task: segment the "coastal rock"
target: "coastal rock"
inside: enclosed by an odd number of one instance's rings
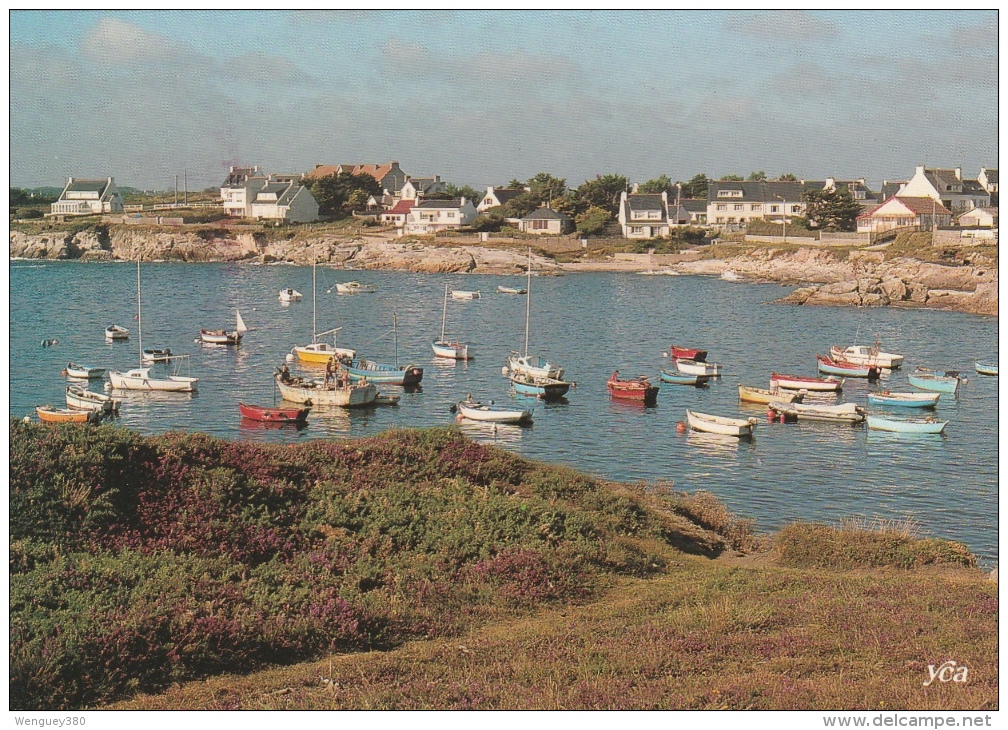
[[[906,299],[908,294],[907,286],[901,278],[893,276],[888,276],[881,281],[880,286],[881,290],[890,301],[900,301]]]

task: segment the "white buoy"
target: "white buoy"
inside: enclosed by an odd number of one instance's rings
[[[286,361],[290,363],[294,362],[295,358],[294,354],[292,353],[288,353],[285,357]]]
[[[501,370],[502,374],[502,375],[507,376],[508,374],[508,368],[507,366],[503,366]]]

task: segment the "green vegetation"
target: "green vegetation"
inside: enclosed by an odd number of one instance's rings
[[[881,541],[843,533],[857,545],[838,565],[948,566],[945,573],[848,573],[818,569],[777,567],[771,558],[781,552],[792,564],[837,553],[840,535],[820,526],[786,532],[768,553],[747,522],[732,515],[708,493],[679,494],[666,484],[613,484],[471,442],[454,429],[399,430],[356,441],[271,445],[227,442],[204,435],[172,433],[149,439],[115,427],[44,427],[10,419],[10,705],[25,710],[92,707],[146,692],[168,694],[136,699],[131,708],[368,708],[969,707],[997,704],[997,588],[964,568],[972,559],[961,546],[941,541]],[[920,691],[927,664],[943,646],[952,646],[978,679],[967,686]]]

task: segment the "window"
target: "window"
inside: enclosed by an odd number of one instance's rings
[[[548,220],[532,220],[532,230],[548,230]]]
[[[644,230],[644,226],[631,226],[628,231],[632,234],[642,234]]]
[[[752,204],[751,207],[751,211],[755,212],[759,212],[762,211],[762,204]]]
[[[743,211],[744,209],[744,205],[740,204],[735,204],[734,206],[734,210],[739,211]]]
[[[726,211],[728,207],[724,204],[718,204],[715,208],[719,211]]]
[[[779,206],[777,205],[771,205],[770,208],[770,212],[773,213],[778,213],[779,211]]]
[[[722,198],[739,198],[743,196],[742,190],[734,189],[723,189],[718,191],[717,197]]]

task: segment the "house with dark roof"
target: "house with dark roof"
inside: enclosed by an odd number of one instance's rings
[[[405,234],[413,234],[428,235],[447,230],[458,229],[462,226],[470,224],[476,217],[476,209],[472,202],[462,198],[453,200],[423,200],[417,201],[407,214],[403,230]]]
[[[269,179],[257,189],[252,190],[251,211],[250,217],[262,220],[270,220],[288,223],[304,223],[318,220],[318,203],[300,179],[296,180],[292,179],[281,180]]]
[[[70,177],[57,201],[51,204],[51,215],[88,215],[106,213],[123,213],[123,199],[112,177],[101,179],[77,179]]]
[[[435,194],[440,194],[447,193],[447,188],[446,183],[442,182],[439,175],[436,175],[432,178],[418,178],[408,177],[404,183],[400,192],[401,199],[408,199],[416,201],[420,201]]]
[[[223,208],[226,215],[234,217],[252,217],[251,206],[254,196],[250,191],[260,189],[268,181],[268,176],[261,172],[257,166],[246,167],[236,166],[231,166],[227,176],[220,189]]]
[[[617,216],[625,238],[645,239],[669,236],[669,209],[667,192],[656,194],[636,194],[622,191]]]
[[[810,189],[823,189],[825,182],[805,184],[805,181],[712,181],[708,183],[707,212],[707,225],[723,227],[746,225],[750,220],[786,221],[794,217],[803,217],[806,211],[805,192]]]
[[[355,175],[366,174],[374,178],[383,192],[393,196],[399,196],[403,184],[408,176],[401,169],[398,162],[394,160],[384,164],[377,163],[373,164],[347,163],[331,165],[316,164],[315,168],[306,175],[308,179],[315,180],[334,175]]]
[[[876,233],[901,228],[926,231],[951,226],[952,212],[934,198],[925,196],[920,197],[898,196],[889,199],[872,209],[861,214],[857,219],[857,232],[862,233]]]
[[[573,232],[575,225],[574,221],[567,215],[544,206],[520,219],[518,223],[519,231],[536,235],[561,235]]]
[[[981,168],[977,180],[988,193],[995,195],[998,193],[998,168]]]
[[[696,226],[704,226],[707,222],[707,199],[691,199],[687,198],[679,200],[679,205],[689,213],[690,218],[689,225]]]
[[[489,209],[505,205],[511,200],[528,191],[528,188],[496,188],[492,186],[488,186],[485,194],[476,207],[479,213],[483,213]]]
[[[916,168],[915,174],[897,194],[898,197],[929,197],[941,202],[943,206],[954,212],[966,210],[976,207],[990,207],[990,194],[977,180],[963,180],[961,168],[949,169],[929,169],[921,165]]]

